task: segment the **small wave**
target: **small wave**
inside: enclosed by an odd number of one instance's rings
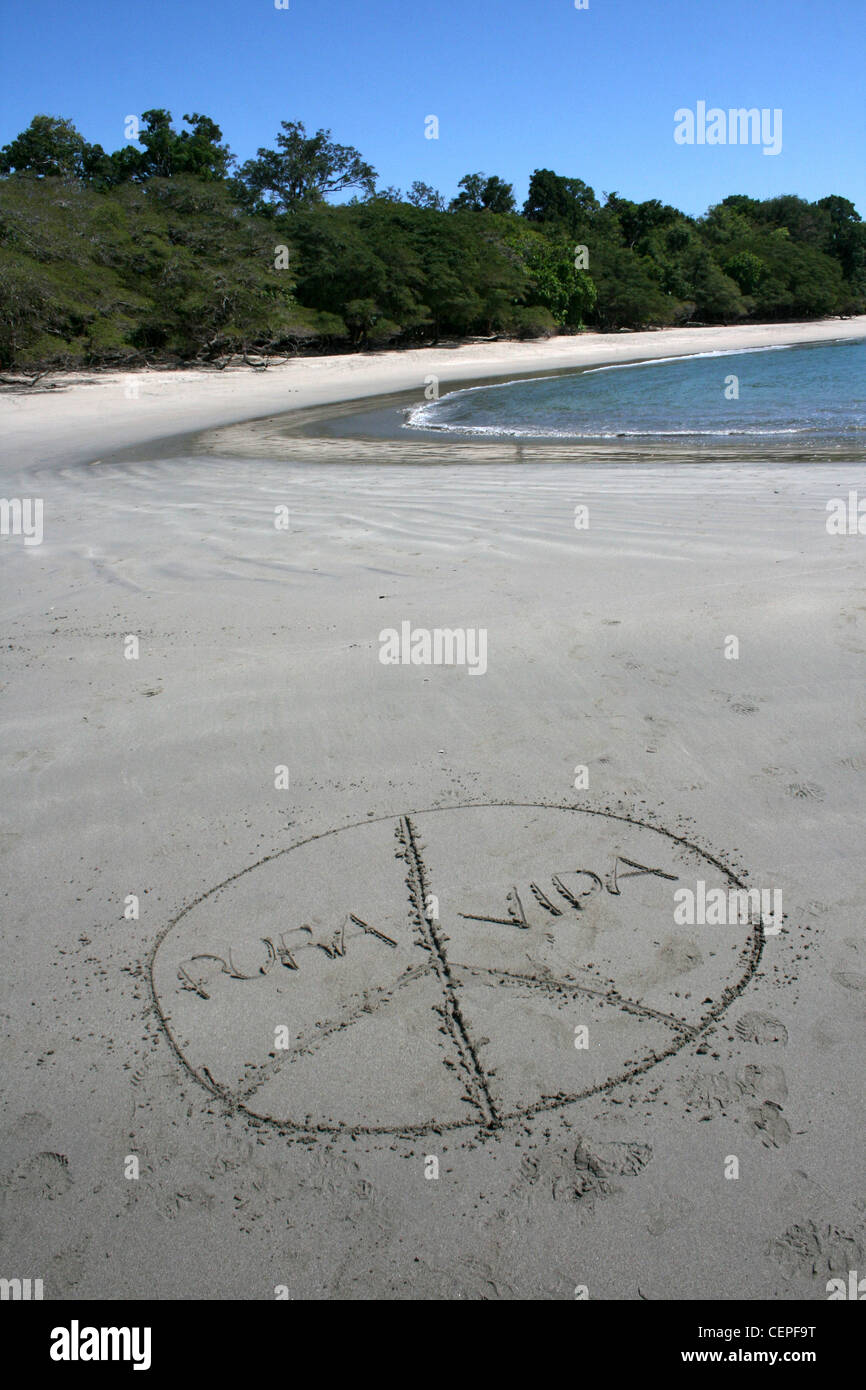
[[[708,358],[749,355],[760,353],[792,350],[797,344],[776,344],[749,348],[709,350],[702,352],[653,358],[632,362],[609,364],[585,368],[584,374],[603,372],[658,365],[675,362],[685,362]]]
[[[584,440],[632,438],[657,438],[680,437],[684,438],[749,436],[764,437],[810,433],[807,429],[791,428],[767,429],[740,429],[628,430],[582,432],[550,428],[540,429],[531,426],[521,427],[507,427],[491,425],[477,426],[432,423],[422,427],[432,431],[455,434],[521,438],[554,438]],[[419,428],[414,423],[408,422],[402,428]]]

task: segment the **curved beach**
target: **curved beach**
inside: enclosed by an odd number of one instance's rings
[[[862,690],[866,635],[862,533],[828,530],[828,503],[866,495],[863,457],[798,462],[726,447],[699,463],[666,449],[619,469],[588,448],[338,438],[316,430],[324,415],[453,384],[649,358],[866,336],[862,319],[815,324],[666,331],[292,361],[260,372],[151,371],[57,380],[57,388],[1,395],[4,495],[43,501],[42,543],[4,535],[2,851],[11,892],[3,929],[6,1076],[2,1216],[9,1268],[46,1272],[46,1296],[105,1297],[148,1297],[270,1298],[281,1284],[295,1297],[570,1298],[580,1282],[597,1298],[819,1298],[841,1240],[858,1269],[866,1247],[861,1178],[866,952],[860,909],[866,782]],[[671,891],[696,876],[782,893],[784,922],[765,936],[674,918]],[[484,631],[484,665],[382,662],[382,632]],[[425,971],[404,976],[387,894],[408,884],[406,915],[424,935]],[[294,987],[306,990],[308,1033],[279,1072],[273,1029],[293,1025]],[[307,982],[334,970],[342,1012],[331,1014]],[[424,1025],[431,981],[444,988],[443,1033]],[[562,830],[561,807],[602,814],[588,828]],[[435,1050],[454,1043],[469,1101]],[[476,959],[471,952],[499,932],[507,956]],[[437,895],[441,935],[422,925],[428,891]],[[741,1163],[735,1206],[723,1168],[732,1153]],[[447,965],[448,935],[460,946],[460,976]],[[124,1180],[126,1156],[139,1156],[142,1180]],[[440,1159],[440,1181],[423,1178],[428,1155]],[[578,1051],[575,1029],[587,1022],[590,1048]],[[359,1044],[339,1048],[347,1017]],[[335,911],[347,883],[348,927]]]
[[[248,456],[273,455],[269,417],[387,395],[423,398],[427,377],[436,376],[440,389],[484,380],[706,352],[729,352],[761,347],[849,340],[866,337],[866,315],[858,318],[807,323],[715,327],[612,334],[587,333],[539,342],[490,342],[453,347],[296,359],[257,372],[244,367],[226,371],[146,369],[132,373],[66,374],[47,380],[58,389],[0,395],[6,468],[37,452],[41,461],[67,463],[170,436],[238,426],[217,440],[225,451]]]

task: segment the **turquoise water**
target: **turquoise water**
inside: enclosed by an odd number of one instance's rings
[[[542,438],[710,441],[736,437],[795,443],[866,444],[866,339],[839,343],[710,354],[586,370],[576,373],[459,390],[413,409],[406,426],[473,436]]]

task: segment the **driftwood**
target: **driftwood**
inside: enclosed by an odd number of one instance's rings
[[[0,384],[18,387],[32,387],[39,381],[49,374],[49,369],[46,368],[37,372],[28,379],[23,376],[10,377],[0,376]]]

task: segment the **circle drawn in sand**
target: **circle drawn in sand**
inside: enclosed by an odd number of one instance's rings
[[[674,890],[703,880],[707,889],[744,887],[721,863],[678,835],[628,817],[571,807],[507,803],[451,807],[370,820],[304,840],[228,878],[184,909],[160,934],[151,959],[151,983],[158,1016],[180,1061],[201,1084],[250,1116],[284,1130],[305,1133],[416,1134],[468,1126],[490,1129],[611,1089],[693,1043],[745,988],[757,968],[764,940],[761,925],[682,927],[674,923]]]

